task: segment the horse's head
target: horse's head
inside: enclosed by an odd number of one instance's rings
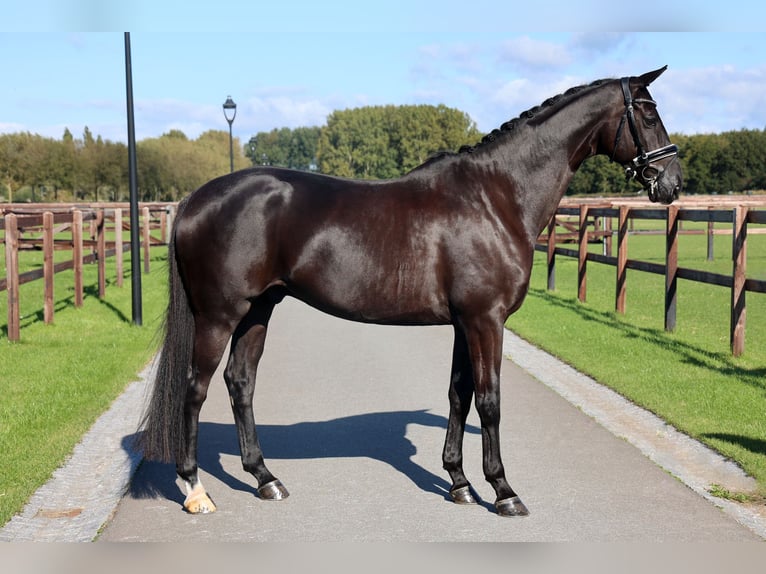
[[[636,179],[647,191],[650,201],[669,204],[677,198],[682,186],[682,175],[678,157],[677,146],[671,144],[666,130],[658,113],[656,102],[651,99],[647,88],[668,66],[661,68],[638,77],[622,78],[619,83],[621,91],[620,95],[622,102],[621,111],[615,114],[613,146],[611,150],[611,159],[624,167],[628,178]]]

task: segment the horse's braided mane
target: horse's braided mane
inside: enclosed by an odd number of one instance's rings
[[[465,145],[459,148],[458,152],[444,151],[440,151],[433,154],[419,167],[423,167],[441,159],[467,153],[472,153],[484,146],[497,140],[498,137],[514,132],[521,123],[526,121],[557,104],[566,102],[572,97],[585,89],[590,88],[597,87],[612,80],[609,79],[601,79],[588,84],[572,87],[563,93],[547,99],[541,104],[533,107],[523,112],[516,118],[510,120],[502,124],[499,129],[494,129],[483,137],[480,141],[473,145]]]

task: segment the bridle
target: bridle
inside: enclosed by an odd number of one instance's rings
[[[656,200],[657,181],[665,169],[664,167],[651,165],[657,162],[669,158],[677,159],[678,151],[677,145],[671,144],[646,153],[640,140],[635,121],[633,103],[645,103],[657,106],[654,100],[648,99],[632,98],[629,87],[629,77],[623,77],[620,81],[621,88],[623,93],[625,109],[616,133],[615,141],[610,161],[614,161],[614,157],[621,138],[622,133],[626,120],[638,153],[638,155],[628,162],[624,167],[627,179],[635,179],[640,173],[651,200]]]

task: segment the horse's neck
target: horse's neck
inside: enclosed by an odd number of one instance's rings
[[[555,112],[541,122],[531,122],[519,127],[519,132],[488,153],[495,158],[494,163],[508,182],[507,197],[521,214],[524,226],[533,241],[553,215],[575,172],[586,158],[596,153],[600,129],[604,121],[603,106],[597,107],[587,100],[599,94],[590,94]]]

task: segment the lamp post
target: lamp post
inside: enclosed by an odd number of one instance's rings
[[[134,325],[142,326],[142,296],[140,254],[139,220],[138,205],[137,174],[135,130],[134,114],[130,36],[130,32],[124,32],[125,54],[127,114],[128,142],[129,184],[130,196],[130,228],[131,260],[132,304],[132,320]]]
[[[236,105],[231,96],[227,96],[227,98],[223,105],[223,113],[229,125],[230,147],[230,171],[234,172],[233,149],[232,124],[236,116]]]

